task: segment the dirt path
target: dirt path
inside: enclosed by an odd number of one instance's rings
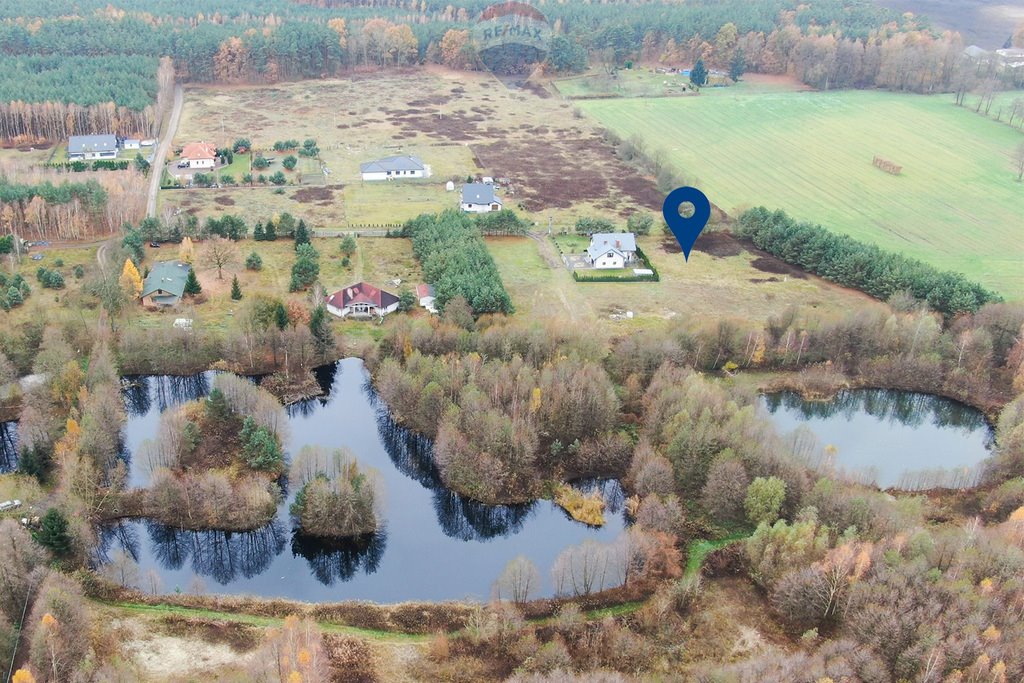
[[[175,89],[174,102],[167,126],[160,141],[154,157],[150,166],[150,184],[147,201],[147,217],[155,217],[157,209],[157,198],[160,187],[160,182],[168,151],[172,140],[178,126],[183,105],[183,89],[179,84]]]
[[[561,258],[555,252],[550,242],[544,235],[538,233],[528,232],[528,236],[538,244],[538,250],[542,258],[549,267],[554,270],[560,270],[564,268]],[[556,292],[571,321],[575,323],[577,320],[577,313],[575,308],[569,302],[563,290],[559,287]]]

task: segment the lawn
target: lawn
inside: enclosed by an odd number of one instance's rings
[[[288,293],[288,288],[295,256],[293,240],[281,238],[273,242],[240,241],[237,246],[238,258],[235,264],[224,269],[222,279],[218,279],[216,269],[203,264],[201,243],[195,244],[195,268],[207,301],[198,305],[185,303],[177,310],[154,312],[134,311],[132,324],[144,327],[169,326],[176,317],[194,317],[203,327],[225,329],[231,325],[235,313],[243,307],[247,297],[262,295],[308,302],[309,292]],[[420,281],[421,275],[418,263],[412,255],[411,244],[408,240],[364,237],[357,240],[357,251],[346,268],[340,248],[341,238],[315,238],[312,243],[320,255],[320,280],[328,294],[358,281],[366,281],[396,294],[407,283],[411,288]],[[147,246],[146,266],[158,261],[177,258],[177,245],[167,244],[157,250]],[[261,271],[251,271],[244,268],[244,260],[252,251],[260,255],[263,265]],[[230,300],[230,284],[233,275],[238,277],[243,294],[242,302]],[[346,332],[365,323],[344,323]],[[401,285],[394,285],[393,280],[401,280]]]
[[[1024,138],[1020,131],[952,104],[952,96],[922,96],[866,91],[848,91],[836,93],[796,92],[738,87],[694,98],[588,100],[577,103],[584,111],[624,136],[637,132],[655,149],[662,148],[670,161],[705,192],[714,203],[731,214],[758,204],[786,210],[795,216],[965,274],[1011,298],[1024,297],[1024,244],[1019,234],[1024,208],[1024,184],[1017,183],[1010,156]],[[872,166],[876,155],[904,167],[901,176],[890,175]],[[1003,94],[1008,102],[1015,94]]]
[[[661,275],[661,282],[577,283],[563,266],[551,241],[517,237],[489,237],[486,241],[513,301],[517,316],[540,320],[554,318],[613,333],[624,333],[657,327],[670,320],[690,317],[696,321],[728,318],[761,322],[793,305],[822,318],[860,306],[879,305],[864,295],[835,287],[817,278],[801,278],[763,272],[752,265],[757,256],[737,247],[720,257],[697,249],[686,262],[681,253],[667,251],[665,239],[660,234],[639,238],[639,244]],[[613,320],[612,315],[634,312],[631,320]]]

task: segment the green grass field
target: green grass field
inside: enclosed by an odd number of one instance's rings
[[[921,96],[862,91],[836,93],[778,92],[739,88],[723,89],[710,96],[650,100],[626,99],[580,101],[579,106],[624,137],[639,132],[653,149],[662,148],[669,160],[729,214],[757,204],[784,209],[793,215],[970,276],[1010,298],[1024,297],[1024,242],[1019,238],[1024,219],[1024,184],[1016,182],[1011,156],[1024,137],[1019,131],[952,104],[952,96]],[[901,176],[892,176],[871,165],[876,154],[904,168]]]

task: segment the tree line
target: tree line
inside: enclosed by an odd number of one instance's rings
[[[496,266],[483,241],[480,227],[461,211],[449,210],[437,215],[424,214],[405,223],[402,235],[411,238],[414,255],[422,265],[425,279],[435,287],[437,307],[442,310],[454,297],[462,297],[476,314],[495,312],[513,313],[513,306]]]
[[[999,295],[957,273],[940,270],[930,265],[852,238],[846,235],[837,235],[815,224],[795,221],[782,210],[771,212],[763,206],[743,212],[737,223],[737,235],[752,241],[754,245],[784,260],[841,285],[855,288],[879,299],[886,300],[898,292],[907,292],[948,318],[967,312],[975,312],[988,303],[1002,301]]]

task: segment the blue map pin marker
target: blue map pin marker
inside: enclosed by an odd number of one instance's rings
[[[663,215],[667,224],[683,250],[684,257],[688,262],[688,257],[696,240],[710,219],[711,213],[711,205],[704,193],[694,187],[684,186],[676,189],[669,193],[663,205]],[[682,216],[679,212],[679,207],[684,203],[691,203],[694,207],[694,214],[688,218]]]

